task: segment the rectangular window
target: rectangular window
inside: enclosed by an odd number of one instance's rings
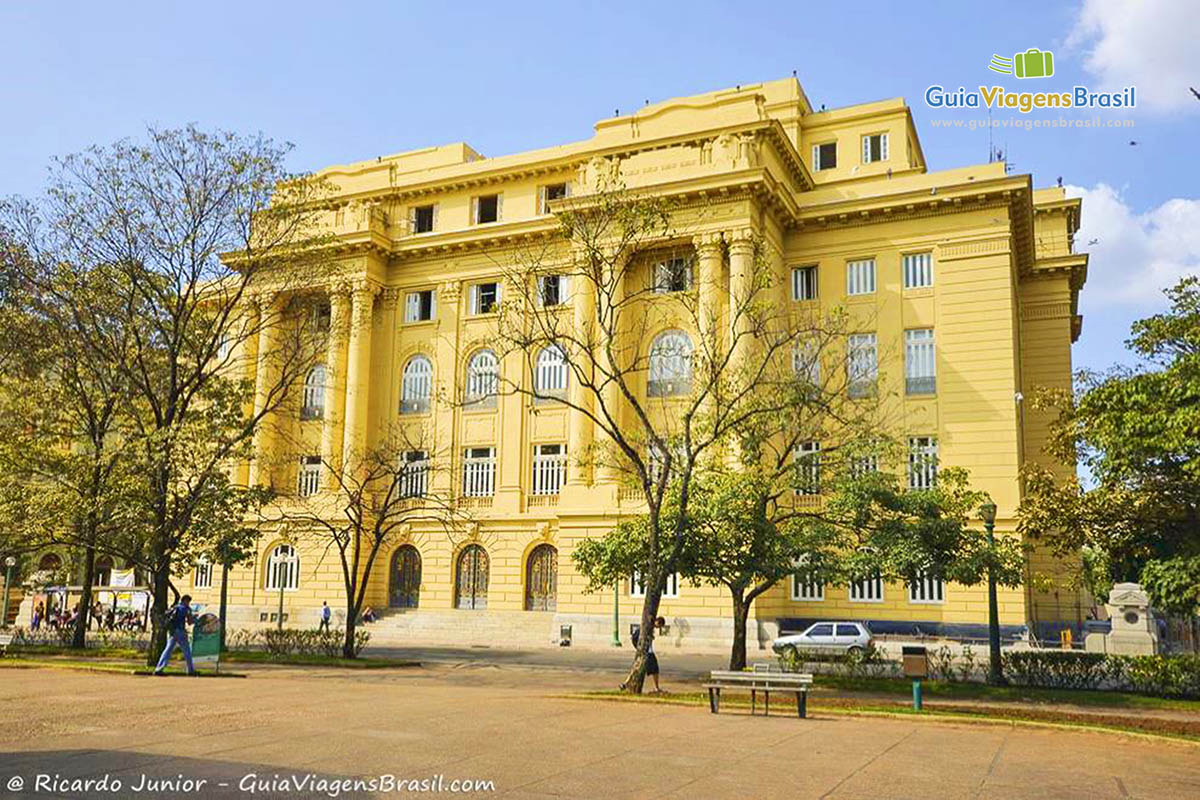
[[[796,446],[794,454],[797,475],[795,493],[799,495],[816,495],[820,493],[820,443],[815,441],[807,441]]]
[[[553,307],[565,304],[568,300],[569,282],[569,276],[561,275],[548,275],[539,277],[538,282],[538,296],[540,304],[544,307]]]
[[[944,582],[939,578],[924,572],[918,574],[915,579],[908,584],[909,602],[919,604],[939,604],[944,603]]]
[[[796,376],[815,387],[820,387],[820,360],[817,345],[812,341],[797,342],[793,350],[793,371]]]
[[[196,562],[193,583],[193,588],[198,589],[207,589],[212,587],[213,566],[208,560],[202,558]]]
[[[678,598],[679,594],[679,583],[678,574],[671,574],[667,579],[662,596],[669,599]],[[645,597],[645,585],[638,570],[634,572],[630,580],[630,597]]]
[[[909,489],[929,489],[935,486],[938,466],[938,447],[936,438],[927,436],[909,437],[908,474]]]
[[[849,593],[851,602],[882,602],[884,598],[883,589],[883,582],[879,574],[851,583]]]
[[[473,219],[475,224],[483,224],[496,222],[501,219],[502,198],[498,193],[474,198],[474,210]]]
[[[401,457],[400,470],[398,477],[398,486],[401,498],[420,498],[425,497],[428,488],[429,460],[427,451],[421,450],[406,451]]]
[[[654,272],[654,292],[659,293],[668,293],[690,290],[692,283],[692,273],[691,266],[687,259],[681,258],[673,258],[656,264]]]
[[[807,301],[817,299],[817,266],[805,266],[793,268],[792,273],[792,299],[796,301]]]
[[[550,205],[553,201],[560,200],[568,196],[569,192],[567,183],[556,183],[540,187],[539,196],[539,214],[546,214],[551,213]]]
[[[864,164],[888,160],[888,135],[887,133],[862,136],[863,149],[862,160]]]
[[[930,329],[913,329],[905,332],[906,395],[927,395],[936,393],[936,373],[934,331]]]
[[[818,171],[832,169],[837,166],[837,153],[836,142],[830,142],[814,145],[812,149],[812,162],[814,171]]]
[[[413,233],[422,233],[433,232],[435,225],[435,205],[424,205],[412,209],[411,216],[411,225]]]
[[[432,320],[435,315],[436,300],[434,290],[423,290],[421,291],[408,293],[406,299],[405,322],[409,323]]]
[[[907,254],[902,258],[903,273],[903,285],[905,289],[920,288],[932,286],[933,282],[933,272],[932,253]]]
[[[567,463],[566,458],[566,449],[564,445],[554,444],[552,445],[538,445],[534,447],[532,486],[532,495],[558,495],[566,478]]]
[[[320,487],[321,464],[321,457],[317,455],[305,457],[301,460],[298,483],[298,493],[300,497],[308,497],[316,494]]]
[[[878,455],[853,456],[850,461],[850,473],[852,478],[859,478],[872,473],[878,472]]]
[[[495,447],[478,447],[465,449],[464,453],[463,476],[463,496],[468,497],[482,497],[494,495],[495,477]]]
[[[848,372],[848,390],[851,398],[861,398],[870,396],[874,393],[878,375],[877,346],[876,333],[849,335]]]
[[[501,292],[500,284],[495,282],[488,282],[474,285],[470,287],[470,314],[475,315],[485,314],[493,312],[500,300]]]
[[[792,601],[821,602],[825,601],[824,583],[812,580],[802,573],[797,573],[792,576],[792,592],[791,597]]]
[[[876,291],[875,262],[873,258],[847,262],[847,294],[851,296],[871,294]]]

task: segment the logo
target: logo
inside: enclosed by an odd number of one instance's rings
[[[1054,60],[1052,51],[1042,51],[1035,48],[1031,48],[1023,53],[1016,53],[1010,58],[994,54],[988,66],[990,70],[998,73],[1013,75],[1019,79],[1052,77],[1054,73]]]

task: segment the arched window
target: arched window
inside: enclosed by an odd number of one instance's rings
[[[293,546],[286,544],[279,544],[271,552],[266,562],[265,585],[266,590],[297,589],[299,583],[300,561]]]
[[[535,390],[538,400],[562,397],[567,389],[568,371],[565,354],[560,345],[553,344],[544,348],[539,352],[536,360],[534,374]]]
[[[498,359],[492,351],[484,349],[474,354],[468,362],[466,373],[465,401],[469,404],[490,407],[494,406],[498,387]]]
[[[556,611],[558,552],[552,545],[543,543],[537,546],[531,551],[527,563],[525,608],[529,610]]]
[[[691,388],[693,344],[685,332],[677,330],[669,330],[661,333],[654,339],[650,349],[648,395],[653,396],[671,396],[687,394]]]
[[[38,563],[38,571],[54,571],[60,569],[62,565],[62,560],[56,553],[45,553],[40,559]]]
[[[93,581],[94,585],[106,586],[110,584],[114,564],[113,559],[109,556],[105,555],[97,558],[94,567],[94,577]]]
[[[303,399],[301,410],[301,420],[322,419],[325,411],[326,383],[326,369],[324,365],[317,365],[310,370],[304,382]]]
[[[212,587],[213,566],[210,560],[205,556],[201,556],[196,560],[193,578],[193,588],[198,589],[207,589]]]
[[[404,368],[402,375],[401,400],[400,412],[404,414],[415,413],[425,413],[429,411],[432,388],[432,379],[433,369],[431,360],[421,354],[410,359]]]

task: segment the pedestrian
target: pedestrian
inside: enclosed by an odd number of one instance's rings
[[[162,653],[154,671],[154,675],[161,675],[169,661],[171,655],[176,646],[180,647],[183,653],[189,675],[196,675],[193,664],[186,626],[195,622],[193,615],[190,608],[191,600],[190,595],[185,595],[180,598],[179,602],[168,611],[167,618],[167,627],[168,641]]]
[[[654,685],[654,693],[659,694],[666,693],[660,688],[659,677],[660,667],[654,650],[653,639],[651,639],[647,650],[645,666],[645,675],[652,677]],[[638,647],[640,639],[640,628],[635,628],[631,636],[633,647]],[[662,630],[665,626],[665,617],[656,617],[654,624],[655,629]],[[626,682],[619,685],[621,690],[626,689]]]
[[[323,601],[321,612],[321,617],[319,630],[323,632],[329,632],[330,628],[331,610],[325,601]]]
[[[35,606],[31,619],[31,630],[35,631],[39,630],[41,622],[45,615],[45,607],[44,602],[40,601]]]

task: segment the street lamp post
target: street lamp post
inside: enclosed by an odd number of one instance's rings
[[[989,667],[988,682],[992,685],[1002,685],[1006,683],[1002,673],[997,593],[993,564],[989,561],[988,570],[989,649]],[[988,501],[981,506],[980,513],[986,531],[990,557],[994,555],[995,542],[994,535],[994,528],[997,510],[995,503]]]
[[[612,647],[622,647],[619,632],[619,592],[620,580],[614,580],[613,595],[614,600],[613,609]]]
[[[16,564],[16,559],[12,556],[7,556],[4,562],[6,569],[5,584],[3,598],[2,614],[0,612],[0,627],[7,627],[8,623],[8,618],[10,591],[13,570]]]
[[[287,574],[290,572],[290,567],[298,562],[298,557],[295,553],[281,556],[277,561],[277,580],[279,591],[278,629],[282,630],[283,626],[284,606],[284,594]]]

